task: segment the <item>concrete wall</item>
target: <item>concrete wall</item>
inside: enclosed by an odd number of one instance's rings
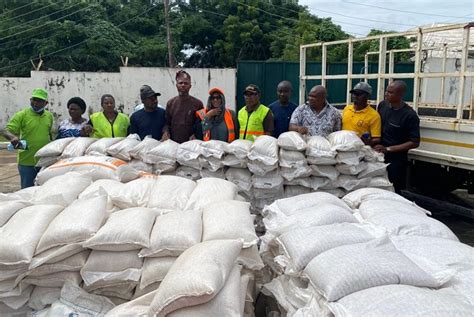
[[[121,109],[124,113],[129,114],[135,105],[140,104],[139,89],[143,84],[148,84],[156,91],[162,93],[157,102],[164,106],[169,99],[177,95],[175,79],[176,69],[164,68],[122,67],[119,73],[69,72],[45,71],[31,71],[31,78],[0,78],[0,129],[4,128],[10,117],[19,110],[29,106],[29,100],[32,89],[41,87],[49,91],[49,103],[48,108],[54,115],[56,125],[68,116],[66,104],[71,97],[78,96],[85,100],[88,107],[86,115],[101,110],[100,98],[104,93],[112,94],[115,98],[117,108]],[[224,90],[228,108],[235,110],[236,82],[236,69],[185,69],[192,77],[192,86],[190,94],[202,100],[203,104],[207,103],[208,91],[211,87],[219,86]]]

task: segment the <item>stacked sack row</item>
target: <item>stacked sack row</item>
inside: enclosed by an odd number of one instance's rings
[[[49,167],[49,171],[39,174],[38,179],[39,184],[45,181],[43,175],[56,171],[55,175],[69,171],[89,168],[85,163],[98,164],[107,164],[110,169],[104,173],[109,175],[112,169],[118,173],[110,175],[126,181],[137,177],[127,167],[131,166],[138,170],[151,173],[176,175],[195,180],[207,177],[223,178],[236,183],[242,196],[252,202],[252,206],[257,215],[267,205],[277,199],[315,191],[329,192],[339,197],[350,191],[367,186],[390,189],[391,185],[386,176],[386,165],[382,154],[377,153],[363,143],[354,132],[347,131],[338,131],[325,138],[317,136],[307,138],[296,132],[285,132],[277,139],[270,136],[260,136],[253,143],[247,140],[236,140],[231,143],[213,140],[205,142],[198,140],[194,140],[179,144],[171,140],[160,142],[148,137],[140,142],[135,134],[123,139],[118,138],[112,139],[69,138],[55,141],[47,145],[36,154],[40,159],[38,164],[44,167],[60,158],[65,159]],[[87,157],[70,158],[83,155]],[[104,157],[105,154],[116,159]]]
[[[374,188],[365,188],[351,192],[340,199],[330,194],[321,192],[306,194],[279,200],[266,207],[264,221],[268,233],[262,237],[261,255],[273,279],[264,285],[264,293],[275,298],[282,310],[290,316],[470,316],[474,310],[474,248],[460,242],[454,234],[443,224],[427,216],[428,212],[393,192]]]
[[[61,316],[76,313],[102,314],[111,309],[110,316],[136,316],[137,307],[154,316],[190,314],[197,316],[223,315],[231,316],[252,315],[255,296],[255,274],[264,267],[257,248],[258,239],[254,227],[249,203],[244,201],[233,183],[220,179],[208,178],[195,181],[175,176],[143,176],[125,184],[113,179],[100,179],[95,181],[86,173],[71,172],[46,180],[44,184],[9,194],[0,194],[0,316],[37,311],[36,316]],[[148,304],[144,306],[144,295]]]

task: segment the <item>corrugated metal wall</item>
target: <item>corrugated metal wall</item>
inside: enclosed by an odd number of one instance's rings
[[[262,91],[262,96],[261,100],[263,104],[267,105],[276,100],[276,88],[279,82],[283,80],[288,80],[292,83],[294,90],[292,98],[293,102],[298,103],[299,79],[299,62],[247,61],[240,61],[237,67],[237,108],[241,108],[244,104],[243,93],[244,88],[249,84],[255,84],[259,86]],[[345,102],[347,80],[331,80],[327,82],[328,96],[329,103],[341,103]],[[347,63],[333,63],[328,65],[328,74],[347,74]],[[321,63],[315,62],[311,63],[307,63],[307,74],[316,75],[321,75]],[[409,63],[401,63],[395,65],[395,73],[413,72],[413,64]],[[364,73],[364,63],[360,62],[354,62],[353,69],[353,73]],[[413,93],[413,79],[406,80],[409,89],[407,93],[407,100],[411,102]],[[320,81],[312,80],[307,82],[307,92],[315,85],[320,84]],[[369,64],[369,73],[376,73],[378,66],[376,62]],[[369,83],[373,88],[374,93],[377,88],[377,80],[369,80]],[[375,98],[375,92],[372,97]]]

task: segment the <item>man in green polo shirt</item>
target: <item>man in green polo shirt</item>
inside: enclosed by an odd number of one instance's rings
[[[51,130],[53,123],[53,117],[51,113],[44,109],[48,102],[48,94],[45,89],[37,88],[32,90],[32,95],[30,101],[30,107],[24,109],[14,114],[8,123],[4,132],[4,136],[8,139],[15,148],[18,148],[18,165],[21,181],[21,188],[29,187],[34,185],[34,181],[39,170],[36,166],[37,160],[34,156],[38,150],[51,141]],[[26,149],[21,148],[20,140],[26,140]]]

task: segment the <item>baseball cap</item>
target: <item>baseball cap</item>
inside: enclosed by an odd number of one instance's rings
[[[367,93],[369,95],[371,95],[372,91],[372,88],[368,83],[364,82],[360,82],[356,84],[352,90],[350,90],[350,93],[354,93],[355,91],[359,91]]]
[[[140,96],[141,100],[155,96],[161,96],[161,94],[154,91],[151,87],[147,85],[143,85],[140,89]]]
[[[209,95],[212,95],[214,93],[218,93],[222,95],[224,95],[224,93],[222,89],[218,87],[213,87],[215,88],[211,88],[209,91]]]
[[[251,84],[247,86],[244,91],[244,95],[246,92],[259,93],[260,93],[260,90],[258,86],[253,84]]]
[[[40,99],[46,101],[48,100],[48,92],[44,89],[40,88],[36,88],[32,90],[32,93],[31,98],[35,98]]]

